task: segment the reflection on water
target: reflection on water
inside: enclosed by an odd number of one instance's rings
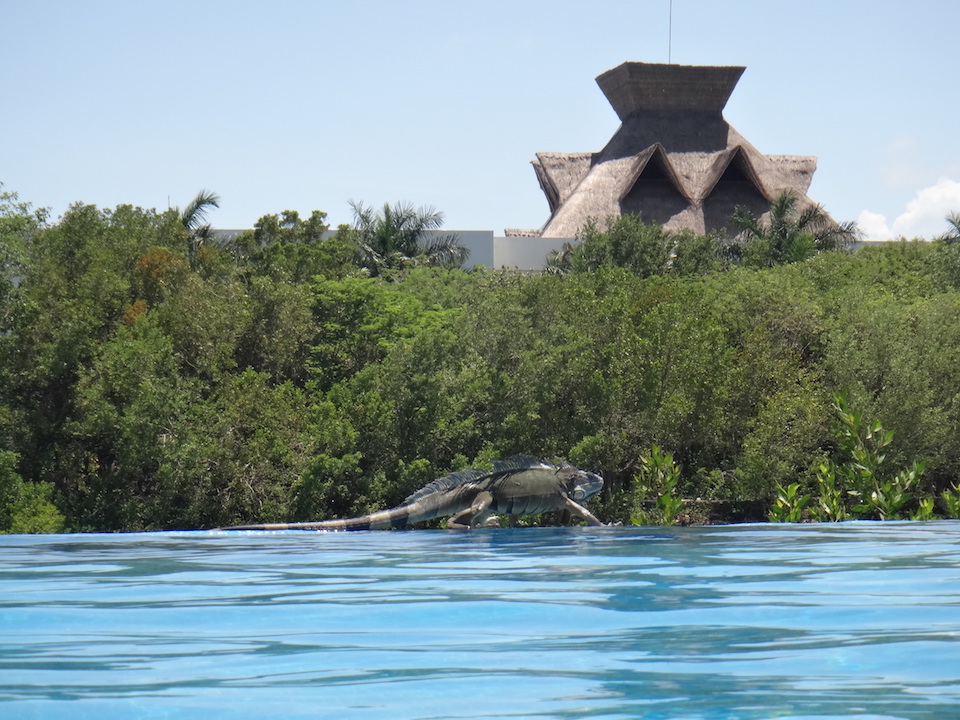
[[[519,718],[956,718],[960,694],[960,522],[679,528],[675,529],[526,529],[461,532],[427,531],[352,533],[199,533],[0,537],[0,718],[264,718]]]

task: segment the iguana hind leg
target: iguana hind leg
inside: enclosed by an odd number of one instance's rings
[[[448,519],[446,525],[447,529],[466,529],[481,526],[499,525],[499,519],[490,516],[490,506],[494,499],[490,492],[484,491],[477,495],[470,507],[455,514]]]
[[[598,519],[588,510],[570,498],[567,498],[565,502],[565,506],[573,515],[577,515],[583,518],[589,525],[596,526],[603,526],[603,523]]]

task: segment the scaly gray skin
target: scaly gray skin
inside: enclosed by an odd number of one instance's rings
[[[368,530],[400,528],[436,518],[448,516],[447,527],[462,529],[486,526],[499,526],[499,518],[492,513],[501,513],[512,517],[566,510],[584,519],[589,525],[604,525],[581,504],[596,495],[602,489],[603,479],[599,475],[578,469],[566,462],[554,465],[524,455],[508,460],[495,462],[492,471],[467,470],[439,478],[411,495],[398,507],[351,519],[295,523],[277,523],[236,526],[223,529],[232,530]]]

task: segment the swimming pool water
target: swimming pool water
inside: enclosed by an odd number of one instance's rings
[[[173,533],[110,535],[0,536],[0,718],[732,718],[790,718],[925,719],[960,718],[960,522],[854,523],[835,525],[757,525],[683,529],[601,528],[335,533]]]

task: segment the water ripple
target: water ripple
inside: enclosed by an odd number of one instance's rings
[[[960,701],[960,522],[670,529],[523,529],[485,532],[281,533],[188,533],[0,538],[0,718],[124,717],[449,718],[870,718],[952,718]]]

